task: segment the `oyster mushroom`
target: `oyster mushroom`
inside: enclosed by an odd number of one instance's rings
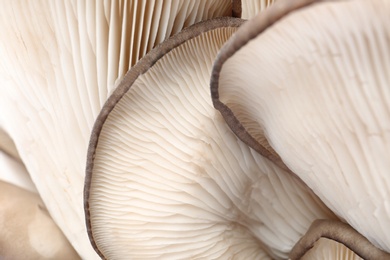
[[[285,165],[311,188],[328,207],[370,241],[374,246],[390,253],[390,203],[390,122],[390,61],[390,6],[388,1],[379,0],[369,1],[279,1],[241,28],[233,39],[221,51],[215,64],[211,86],[214,104],[235,132],[243,141],[281,166]]]
[[[0,42],[0,79],[2,85],[0,91],[0,117],[1,124],[16,144],[21,158],[26,166],[48,210],[82,258],[89,259],[98,258],[91,246],[85,230],[83,204],[83,192],[85,160],[90,133],[94,121],[105,101],[118,82],[133,64],[148,51],[165,39],[178,32],[183,28],[199,21],[231,14],[231,0],[175,1],[93,1],[3,1],[0,10],[0,28],[2,35]]]
[[[0,259],[80,259],[75,251],[62,232],[51,218],[38,194],[23,189],[2,181],[0,181]]]
[[[260,257],[277,259],[286,258],[291,249],[316,218],[337,219],[302,182],[257,153],[242,142],[231,132],[217,111],[212,106],[208,85],[213,61],[222,45],[232,36],[243,21],[239,19],[221,18],[194,25],[166,41],[148,54],[130,70],[103,108],[94,125],[88,155],[85,191],[85,212],[89,235],[94,247],[101,257],[111,259],[163,258],[174,259],[203,258],[231,258],[249,259]]]

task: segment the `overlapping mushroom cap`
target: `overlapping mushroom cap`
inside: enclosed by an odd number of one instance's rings
[[[78,255],[59,228],[51,218],[38,194],[23,189],[8,183],[0,181],[0,259],[79,259]]]
[[[305,182],[331,209],[379,248],[390,251],[390,179],[389,175],[390,163],[390,72],[390,5],[388,1],[370,0],[320,2],[295,11],[280,19],[276,16],[261,20],[260,16],[247,23],[221,53],[216,64],[212,84],[214,102],[239,136],[249,144],[281,165],[285,164]],[[298,6],[315,1],[284,1],[277,9],[286,10],[294,4]],[[270,147],[262,145],[265,138],[269,141]],[[277,158],[276,153],[280,156],[283,162]]]
[[[181,29],[199,21],[231,14],[231,0],[173,1],[97,1],[93,0],[79,1],[17,1],[2,1],[0,11],[1,40],[0,45],[0,119],[1,125],[14,141],[27,168],[47,208],[73,245],[83,258],[92,259],[97,257],[90,245],[85,229],[82,200],[86,152],[91,129],[94,121],[106,99],[130,67],[149,50]]]
[[[102,257],[115,259],[160,258],[172,259],[236,257],[246,259],[266,257],[285,258],[293,246],[316,218],[334,218],[333,214],[296,178],[257,153],[239,140],[227,126],[218,112],[213,108],[209,90],[209,81],[213,62],[221,46],[235,32],[242,21],[233,19],[217,19],[198,24],[182,32],[161,45],[143,58],[127,75],[106,103],[95,124],[89,148],[86,187],[86,214],[90,237],[96,249]]]

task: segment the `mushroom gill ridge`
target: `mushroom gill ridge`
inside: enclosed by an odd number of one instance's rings
[[[323,1],[295,10],[274,23],[265,30],[261,30],[261,25],[273,19],[266,16],[281,9],[282,0],[276,3],[252,21],[252,31],[259,27],[258,33],[252,33],[241,27],[220,52],[214,67],[211,89],[214,105],[218,109],[237,136],[256,150],[288,168],[317,194],[322,201],[337,215],[365,237],[375,246],[385,251],[390,252],[390,209],[389,205],[390,191],[389,171],[390,167],[390,127],[388,118],[390,114],[390,74],[389,27],[390,7],[388,2],[379,0],[369,1],[356,0],[352,1]],[[261,142],[265,139],[272,150],[265,149]]]
[[[268,160],[255,152],[235,137],[211,103],[208,85],[212,64],[218,51],[226,40],[236,31],[242,20],[228,18],[208,21],[190,28],[164,43],[145,57],[131,70],[106,104],[95,124],[88,153],[87,177],[85,188],[85,210],[87,227],[92,244],[101,257],[106,258],[220,258],[229,257],[277,259],[286,258],[292,247],[307,230],[314,220],[319,218],[332,219],[336,218],[308,188]]]

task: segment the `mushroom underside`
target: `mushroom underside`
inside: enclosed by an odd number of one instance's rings
[[[351,1],[319,1],[303,8],[285,11],[284,6],[293,6],[295,1],[276,3],[252,21],[257,21],[249,26],[250,21],[237,32],[240,36],[230,40],[220,52],[214,67],[211,85],[214,104],[220,111],[231,128],[243,141],[279,165],[284,165],[308,185],[330,209],[370,241],[376,247],[389,252],[390,238],[388,230],[390,223],[389,201],[390,193],[390,181],[388,171],[390,167],[390,127],[388,118],[390,114],[390,72],[390,32],[389,28],[390,4],[384,0],[366,1]],[[284,15],[274,15],[283,9]]]
[[[233,256],[247,258],[259,257],[286,258],[291,249],[316,218],[337,219],[310,190],[296,178],[251,149],[234,136],[212,104],[208,85],[213,62],[220,48],[236,30],[241,21],[230,18],[208,21],[189,28],[161,45],[142,59],[127,75],[107,102],[95,124],[88,153],[87,179],[85,189],[86,215],[90,238],[96,250],[103,258],[135,258],[140,257],[193,258],[199,257],[214,258]],[[291,220],[285,216],[295,216]]]

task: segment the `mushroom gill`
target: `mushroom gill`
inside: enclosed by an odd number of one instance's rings
[[[236,31],[242,20],[230,18],[221,18],[194,25],[166,41],[148,54],[132,68],[106,103],[95,123],[88,152],[87,171],[85,190],[85,212],[89,235],[94,247],[101,257],[111,259],[164,258],[168,259],[211,258],[227,258],[234,257],[242,259],[265,258],[281,259],[287,257],[292,247],[307,230],[314,220],[319,218],[332,219],[336,218],[302,182],[257,153],[239,140],[227,126],[218,112],[213,108],[209,91],[209,82],[212,65],[219,49]]]
[[[324,1],[299,1],[279,1],[241,28],[220,53],[215,64],[211,84],[214,104],[241,139],[279,165],[285,165],[311,188],[328,207],[377,247],[390,253],[390,174],[390,72],[390,3],[384,0]]]
[[[0,11],[0,28],[1,32],[0,49],[0,122],[15,143],[21,157],[50,213],[80,255],[87,259],[94,259],[98,257],[91,247],[85,230],[83,206],[83,192],[85,160],[90,133],[95,119],[107,98],[130,67],[147,52],[164,40],[191,24],[212,18],[231,14],[231,0],[214,0],[190,1],[182,0],[158,1],[114,0],[110,1],[80,0],[52,1],[48,0],[38,1],[14,0],[16,1],[2,1]]]

